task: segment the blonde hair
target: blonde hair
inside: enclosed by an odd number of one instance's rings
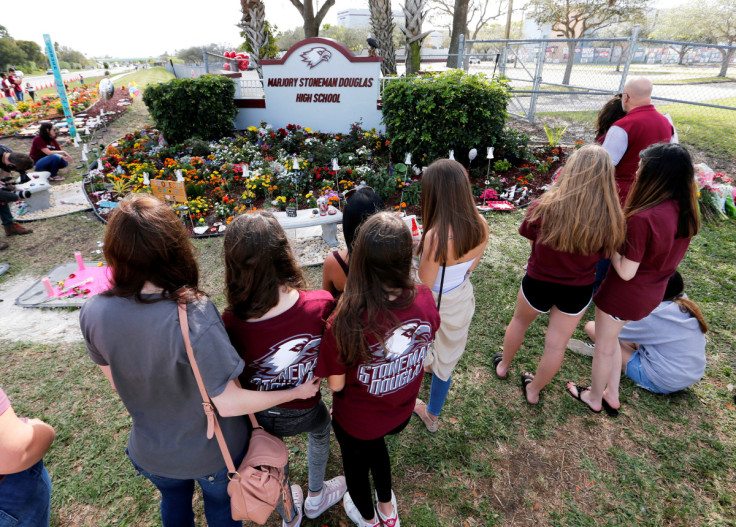
[[[607,255],[613,254],[625,240],[625,226],[623,212],[619,201],[615,178],[615,168],[609,155],[602,147],[595,145],[588,145],[581,148],[571,156],[552,188],[539,199],[528,215],[528,221],[535,221],[541,218],[540,234],[538,241],[556,250],[571,253],[588,255],[603,249]]]

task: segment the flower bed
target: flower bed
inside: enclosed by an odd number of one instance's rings
[[[421,167],[399,162],[392,158],[389,140],[374,130],[364,130],[356,125],[346,134],[317,133],[295,124],[279,129],[263,124],[248,129],[239,137],[226,138],[210,143],[194,139],[180,145],[167,145],[157,130],[149,128],[127,135],[109,146],[101,160],[99,171],[94,171],[85,183],[85,190],[99,217],[104,221],[117,200],[132,192],[151,192],[150,180],[180,181],[186,190],[187,200],[183,209],[179,203],[173,204],[182,212],[190,231],[196,234],[219,234],[237,215],[258,209],[284,210],[288,205],[299,209],[317,208],[319,199],[341,209],[344,191],[364,183],[373,188],[384,200],[388,208],[407,214],[420,214]],[[543,192],[566,154],[561,148],[529,150],[520,134],[511,134],[515,141],[508,140],[496,150],[507,159],[483,159],[470,163],[469,176],[479,203],[503,195],[521,207]]]
[[[19,102],[15,105],[15,110],[9,111],[9,108],[0,106],[0,135],[10,135],[16,133],[30,124],[40,121],[63,117],[63,110],[59,96],[54,94],[40,97],[34,102],[29,97],[27,101]],[[73,114],[79,113],[90,107],[99,97],[95,88],[86,89],[82,87],[76,87],[67,92],[69,103]]]

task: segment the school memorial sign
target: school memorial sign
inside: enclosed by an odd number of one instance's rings
[[[320,131],[337,133],[349,131],[350,125],[360,121],[363,128],[383,130],[381,122],[382,115],[378,105],[380,90],[380,57],[357,57],[344,45],[331,39],[321,38],[310,38],[297,43],[279,60],[262,60],[264,99],[238,99],[235,104],[241,108],[236,121],[236,127],[242,129],[252,125],[258,126],[262,120],[276,127],[284,127],[288,124],[297,124]]]

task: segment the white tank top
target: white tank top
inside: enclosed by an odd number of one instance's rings
[[[444,281],[441,292],[446,293],[462,284],[466,277],[470,268],[477,258],[466,262],[462,262],[451,266],[446,266]],[[432,291],[435,293],[440,293],[440,283],[442,279],[442,267],[440,266]]]

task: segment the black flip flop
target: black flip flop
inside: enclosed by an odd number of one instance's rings
[[[497,367],[500,362],[502,361],[503,355],[502,353],[497,353],[492,356],[493,361],[492,362],[494,368],[494,372],[497,378],[501,380],[506,380],[508,377],[508,372],[507,375],[502,377],[503,376],[498,375],[497,371]]]
[[[585,401],[581,399],[581,394],[585,391],[590,390],[591,386],[582,387],[573,382],[569,380],[566,384],[566,391],[570,396],[584,404],[590,411],[597,414],[601,413],[601,410],[595,410],[590,407]],[[569,386],[567,385],[571,382],[577,391],[577,395],[573,393]]]
[[[602,408],[609,417],[615,418],[619,416],[619,410],[612,407],[610,405],[605,399],[606,398],[602,398]]]
[[[522,390],[525,400],[528,404],[532,405],[532,403],[529,403],[527,396],[527,386],[534,380],[534,376],[530,374],[526,373],[521,375],[521,386]]]

